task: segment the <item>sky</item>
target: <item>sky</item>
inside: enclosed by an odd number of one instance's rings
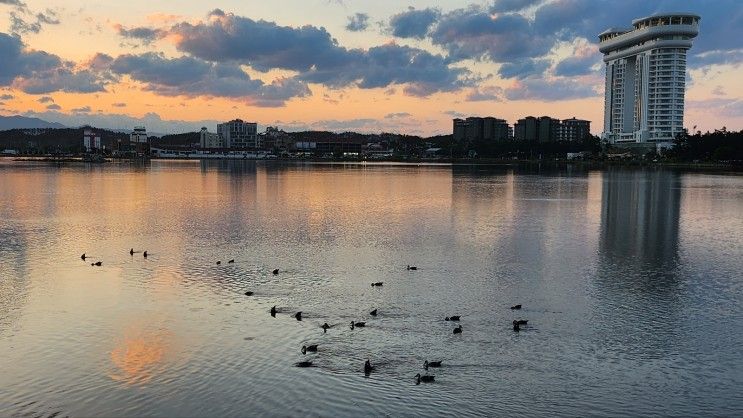
[[[209,2],[190,0],[0,0],[0,116],[21,114],[73,126],[89,123],[102,128],[127,129],[143,124],[152,132],[175,133],[197,130],[203,125],[215,132],[217,122],[238,118],[288,130],[318,130],[401,133],[426,136],[451,133],[452,117],[495,116],[513,123],[526,115],[591,119],[593,133],[600,133],[603,123],[604,64],[597,47],[597,34],[610,27],[631,27],[631,20],[659,12],[692,12],[701,15],[700,32],[688,54],[685,126],[700,130],[743,129],[743,0],[497,0],[476,2],[452,0],[280,0],[270,1],[230,0]]]

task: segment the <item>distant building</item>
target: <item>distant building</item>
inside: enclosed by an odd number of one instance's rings
[[[518,120],[514,127],[514,138],[519,141],[523,141],[544,143],[560,141],[574,141],[583,139],[590,134],[590,121],[573,118],[561,121],[557,119],[546,116],[538,117],[529,116]]]
[[[257,123],[245,122],[239,119],[236,119],[229,122],[217,125],[217,132],[223,142],[224,148],[239,148],[237,149],[253,148],[253,149],[262,147],[257,134]]]
[[[514,127],[514,139],[518,141],[527,141],[536,142],[538,133],[538,118],[531,116],[526,117],[518,120]]]
[[[130,135],[130,146],[134,147],[135,153],[139,155],[145,154],[149,152],[149,142],[146,130],[146,128],[142,126],[134,127],[133,131]]]
[[[264,134],[259,135],[259,141],[265,149],[289,150],[294,144],[294,140],[288,133],[277,127],[267,126]]]
[[[492,117],[469,117],[465,119],[453,119],[453,140],[458,141],[466,140],[469,141],[490,140],[503,141],[511,139],[513,135],[513,131],[505,120]]]
[[[563,141],[580,141],[591,135],[590,134],[590,121],[577,119],[575,117],[563,120],[559,130],[558,140]]]
[[[83,145],[86,152],[91,152],[102,149],[101,143],[101,139],[100,135],[95,132],[91,127],[84,129],[83,141]]]
[[[456,117],[453,121],[453,141],[462,141],[466,138],[467,132],[467,122],[464,120]]]
[[[628,143],[654,144],[658,147],[668,147],[683,127],[686,67],[686,52],[692,45],[692,39],[698,35],[700,16],[688,13],[665,13],[634,20],[630,29],[609,29],[599,34],[599,50],[603,53],[606,66],[604,124],[602,137],[615,144]]]
[[[206,127],[202,127],[200,133],[200,148],[205,149],[224,148],[224,144],[219,134],[215,133],[208,132],[208,129]]]

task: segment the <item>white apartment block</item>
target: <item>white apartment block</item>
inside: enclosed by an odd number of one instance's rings
[[[676,134],[683,129],[686,65],[686,51],[692,47],[692,39],[698,35],[700,16],[688,13],[664,13],[633,20],[631,29],[610,29],[599,34],[599,50],[603,53],[606,66],[604,127],[602,137],[613,144],[643,143],[655,144],[657,148],[670,147]]]

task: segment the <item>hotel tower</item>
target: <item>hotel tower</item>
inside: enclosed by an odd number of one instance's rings
[[[686,66],[686,53],[698,33],[700,16],[687,13],[665,13],[634,20],[631,29],[609,29],[599,34],[599,50],[603,53],[606,66],[604,124],[602,137],[613,144],[632,144],[655,145],[657,149],[670,147],[675,136],[683,127]]]

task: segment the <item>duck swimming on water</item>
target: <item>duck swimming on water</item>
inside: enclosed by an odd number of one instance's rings
[[[520,310],[522,307],[522,305],[520,304],[518,304],[510,307],[511,310]]]
[[[520,331],[520,326],[519,321],[515,320],[513,322],[513,331],[518,332]]]
[[[301,321],[302,319],[302,312],[300,311],[295,314],[295,316],[296,320]]]
[[[435,376],[430,375],[426,375],[422,376],[419,374],[415,375],[416,380],[416,384],[420,384],[422,382],[430,383],[435,381]]]
[[[275,305],[271,308],[270,313],[272,317],[275,317],[276,315],[276,311],[277,313],[276,307]]]
[[[357,322],[351,321],[350,326],[350,327],[352,330],[356,327],[365,327],[365,322]]]
[[[235,262],[235,260],[233,259],[230,260],[226,263],[230,264]]]
[[[130,253],[131,256],[133,256],[134,252],[133,248],[131,248],[129,253]]]
[[[325,333],[328,331],[326,330],[330,328],[330,325],[326,323],[325,323],[320,327],[324,330],[324,334]]]
[[[379,287],[383,286],[383,282],[374,282],[370,284],[372,285],[370,286],[375,287]]]
[[[254,292],[252,291],[246,291],[245,294],[246,296],[250,296],[254,295]]]
[[[313,365],[312,361],[302,361],[295,363],[295,366],[304,368],[307,367],[312,367]]]
[[[367,359],[364,365],[364,372],[367,376],[368,375],[373,371],[374,367],[371,365],[370,360]]]
[[[442,361],[432,361],[430,362],[426,360],[424,363],[424,367],[426,370],[430,367],[441,367],[442,363]]]
[[[377,316],[377,309],[373,309],[375,310],[372,310],[369,314],[373,316]]]
[[[146,251],[143,252],[143,257],[146,258],[148,257],[148,252]]]
[[[83,253],[80,258],[83,260],[85,260],[87,257],[85,253]]]
[[[459,327],[453,329],[453,334],[461,334],[462,332],[462,325],[457,326]]]
[[[101,266],[102,264],[102,262],[101,261],[97,261],[99,262],[91,263],[91,266]]]
[[[406,269],[409,270],[417,270],[417,268],[418,267],[414,266],[407,265]]]
[[[448,321],[459,321],[461,316],[457,315],[456,316],[446,317],[445,320]]]
[[[318,345],[310,345],[308,346],[302,346],[301,350],[302,354],[306,354],[306,352],[317,352],[318,350]]]
[[[278,275],[279,273],[279,269],[277,268],[272,271],[272,272],[274,275]]]

